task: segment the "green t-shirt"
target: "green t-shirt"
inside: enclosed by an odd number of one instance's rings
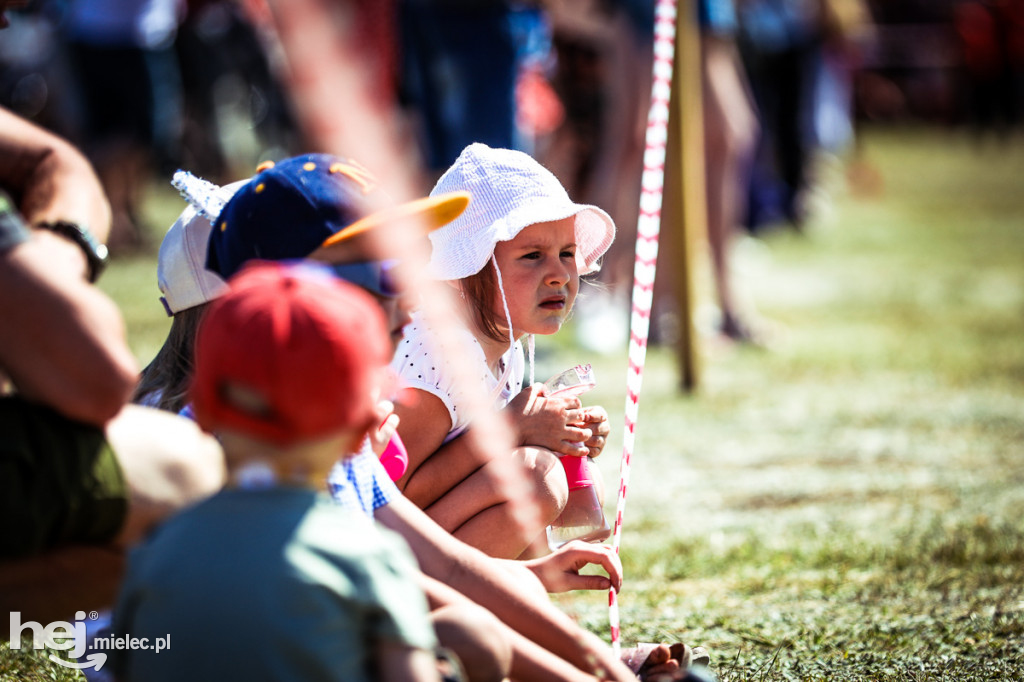
[[[343,510],[324,495],[307,490],[276,487],[259,490],[226,490],[173,518],[131,556],[114,616],[113,636],[147,638],[150,648],[162,637],[166,648],[157,654],[154,649],[110,651],[112,669],[126,679],[147,681],[200,679],[277,680],[373,680],[372,658],[376,642],[389,641],[424,649],[434,649],[437,640],[428,619],[426,601],[415,581],[416,564],[402,538],[359,515]]]
[[[5,522],[3,540],[0,544],[0,559],[36,555],[49,549],[74,544],[105,544],[110,542],[122,528],[127,512],[129,494],[122,470],[101,428],[72,420],[45,406],[29,402],[16,395],[0,397],[0,513]]]

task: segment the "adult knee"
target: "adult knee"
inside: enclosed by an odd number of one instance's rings
[[[510,674],[512,658],[512,647],[500,622],[491,613],[480,607],[470,604],[449,605],[432,612],[431,616],[440,644],[454,652],[462,664],[469,680],[473,682],[496,682],[506,679]]]
[[[203,432],[190,420],[155,409],[129,405],[106,427],[107,439],[121,467],[129,492],[128,516],[119,538],[121,544],[129,544],[139,539],[155,524],[179,510],[211,495],[223,486],[225,478],[223,454],[215,440]]]

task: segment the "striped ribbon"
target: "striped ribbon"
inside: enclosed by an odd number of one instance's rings
[[[677,6],[676,0],[657,0],[653,50],[654,54],[651,104],[648,115],[635,255],[625,409],[625,422],[618,494],[612,539],[613,549],[618,555],[632,454],[634,450],[639,401],[646,357],[660,231],[670,94],[673,69]],[[616,656],[620,656],[621,646],[617,593],[612,588],[609,592],[609,616],[612,648]]]

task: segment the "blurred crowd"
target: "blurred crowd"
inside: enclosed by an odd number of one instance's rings
[[[708,242],[717,297],[719,331],[734,340],[758,342],[764,335],[732,290],[729,255],[735,235],[781,225],[801,230],[807,220],[820,154],[856,153],[856,128],[861,121],[921,119],[1007,132],[1019,126],[1024,88],[1024,0],[699,0],[679,5],[700,25],[703,76]],[[427,188],[471,141],[526,151],[553,170],[573,196],[608,209],[621,231],[600,278],[606,287],[581,301],[580,321],[620,330],[602,337],[617,345],[625,335],[622,312],[632,274],[632,233],[635,229],[650,78],[655,0],[349,0],[333,3],[353,21],[381,106],[395,108]],[[287,64],[274,33],[274,12],[283,12],[284,4],[259,0],[35,0],[9,17],[15,28],[0,39],[0,104],[62,135],[85,151],[96,167],[113,206],[112,252],[150,246],[139,203],[146,183],[182,167],[221,184],[248,175],[258,162],[308,150],[285,85]]]
[[[624,350],[651,78],[654,0],[309,0],[10,0],[1,3],[0,93],[0,468],[11,531],[0,551],[0,608],[11,611],[11,646],[44,620],[76,614],[74,659],[86,652],[85,608],[115,607],[90,633],[175,634],[175,648],[114,653],[111,663],[122,679],[302,677],[397,680],[714,680],[707,650],[678,640],[619,649],[617,621],[612,648],[556,608],[548,593],[622,587],[617,549],[596,544],[613,532],[602,510],[606,485],[590,462],[604,450],[612,429],[606,408],[579,399],[594,384],[588,365],[536,382],[534,335],[553,336],[574,313],[579,342],[592,351]],[[926,118],[1006,135],[1019,126],[1024,80],[1024,0],[695,0],[679,4],[700,60],[680,72],[700,94],[701,178],[706,240],[715,299],[714,333],[730,342],[769,346],[774,331],[737,288],[731,266],[738,236],[783,225],[802,234],[812,215],[821,157],[856,154],[859,122]],[[117,306],[95,284],[112,252],[154,251],[158,227],[145,225],[144,199],[171,178],[189,205],[162,238],[156,270],[162,304],[174,321],[159,355],[139,375]],[[678,332],[671,281],[686,265],[664,248],[654,289],[652,340],[668,344]],[[392,176],[403,163],[415,168],[415,200],[398,203],[376,194],[375,160]],[[329,153],[346,136],[368,138],[366,164]],[[392,125],[400,158],[373,146]],[[317,78],[358,62],[354,80]],[[240,621],[252,625],[246,638],[223,639]]]

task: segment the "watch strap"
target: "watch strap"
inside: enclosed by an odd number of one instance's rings
[[[58,220],[38,223],[36,227],[54,232],[68,239],[80,247],[86,258],[88,266],[88,280],[94,284],[107,265],[108,251],[106,246],[98,241],[85,227],[70,221]]]

